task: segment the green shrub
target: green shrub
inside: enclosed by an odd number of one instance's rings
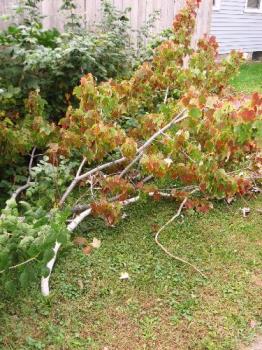
[[[74,13],[69,1],[65,1],[61,10],[69,12],[65,26],[66,33],[59,33],[56,29],[44,30],[41,24],[41,17],[36,11],[36,3],[40,1],[27,1],[23,8],[27,15],[23,24],[10,26],[6,31],[0,32],[0,102],[5,98],[5,104],[1,103],[0,110],[12,110],[21,114],[25,113],[23,101],[32,90],[39,89],[41,97],[47,101],[47,114],[53,120],[58,120],[66,109],[74,86],[78,84],[81,76],[86,73],[91,72],[99,81],[127,75],[132,67],[135,55],[135,51],[130,40],[130,29],[128,19],[126,15],[128,10],[120,12],[106,2],[103,2],[102,20],[93,31],[83,27],[81,20]]]

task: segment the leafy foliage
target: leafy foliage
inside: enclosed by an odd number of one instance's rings
[[[64,243],[67,237],[65,225],[61,221],[66,212],[56,210],[59,193],[64,192],[70,180],[74,164],[68,164],[65,159],[82,156],[84,160],[69,188],[70,192],[78,183],[81,187],[90,186],[90,190],[83,194],[84,203],[90,203],[91,214],[104,218],[107,225],[115,225],[121,217],[121,209],[125,201],[135,195],[139,198],[153,198],[158,200],[165,196],[178,202],[191,195],[192,189],[198,190],[198,197],[188,199],[187,208],[205,212],[212,207],[211,198],[230,198],[248,193],[252,185],[250,177],[241,169],[246,168],[251,172],[258,175],[261,170],[261,144],[262,96],[256,92],[250,97],[233,94],[228,87],[228,82],[236,72],[242,60],[242,55],[235,51],[218,63],[217,56],[217,43],[214,37],[203,37],[193,49],[191,43],[195,28],[196,14],[199,4],[199,0],[187,0],[187,7],[177,15],[173,25],[173,35],[156,47],[152,61],[143,63],[128,80],[110,80],[99,84],[91,73],[85,75],[81,78],[80,85],[73,90],[79,105],[70,105],[65,115],[54,130],[42,126],[43,120],[37,117],[43,114],[43,100],[39,100],[37,93],[33,94],[26,104],[26,108],[30,117],[24,119],[32,130],[37,122],[34,145],[43,145],[48,141],[44,138],[52,136],[48,146],[49,164],[45,158],[33,171],[33,177],[36,182],[27,192],[27,198],[31,198],[30,206],[51,213],[42,215],[47,221],[40,225],[34,215],[39,212],[29,208],[25,222],[34,233],[35,223],[42,238],[47,234],[50,245],[40,244],[39,250],[33,252],[42,255],[45,248],[47,256],[53,255],[51,247],[54,242]],[[3,258],[2,267],[4,271],[3,276],[9,275],[10,268],[21,261],[19,241],[27,236],[25,229],[21,230],[18,218],[17,203],[9,202],[0,220],[3,237],[8,237],[4,244],[12,261]],[[108,162],[112,167],[105,167],[106,172],[95,170],[98,164]],[[86,176],[80,174],[86,164],[94,168],[91,176],[88,171]],[[156,180],[153,184],[146,184],[142,181],[145,176]],[[17,222],[9,230],[8,222]],[[163,188],[168,182],[168,189]],[[31,242],[30,233],[27,239]],[[25,259],[32,258],[30,254]]]
[[[87,159],[89,163],[100,161],[110,154],[117,156],[119,148],[125,157],[132,160],[137,154],[138,146],[173,119],[176,114],[184,108],[188,111],[187,118],[169,129],[162,135],[141,155],[138,169],[147,175],[154,175],[154,177],[174,181],[174,185],[199,186],[204,196],[218,198],[231,197],[238,193],[244,194],[252,185],[233,172],[246,160],[251,170],[256,170],[255,154],[259,149],[261,121],[261,96],[256,93],[250,99],[232,94],[227,86],[230,79],[236,72],[242,60],[241,53],[233,52],[221,62],[217,61],[217,43],[214,37],[205,37],[199,40],[196,49],[192,49],[191,41],[195,26],[196,10],[198,6],[198,1],[188,1],[188,6],[177,15],[173,28],[174,34],[156,49],[152,62],[144,62],[129,80],[115,81],[111,80],[98,85],[90,73],[81,79],[81,85],[74,92],[79,101],[79,108],[70,107],[65,117],[61,121],[60,140],[51,151],[54,158],[55,150],[58,154],[69,155],[76,150],[80,151]],[[103,189],[100,195],[103,201]],[[125,120],[129,121],[128,127]]]
[[[55,29],[44,30],[41,23],[41,17],[37,5],[42,1],[26,1],[21,8],[24,20],[23,24],[10,26],[6,31],[0,32],[0,68],[1,72],[0,85],[0,98],[7,94],[12,98],[12,104],[7,106],[17,113],[23,114],[23,99],[27,97],[31,90],[39,89],[42,97],[47,101],[46,110],[49,118],[58,120],[64,112],[69,102],[73,88],[78,83],[81,76],[85,73],[91,72],[99,81],[114,77],[128,74],[132,66],[136,53],[131,43],[128,19],[125,12],[120,12],[103,0],[102,19],[92,31],[84,27],[83,19],[77,17],[75,13],[76,5],[71,1],[64,1],[61,10],[68,14],[65,28],[66,32],[62,34]]]
[[[25,100],[25,115],[22,119],[18,114],[10,111],[4,111],[0,112],[0,166],[11,162],[15,162],[20,156],[30,152],[30,150],[34,147],[44,148],[48,142],[55,136],[55,125],[48,122],[44,112],[44,107],[46,103],[39,95],[38,91],[30,93],[29,98]],[[8,95],[4,101],[8,100]]]
[[[65,244],[68,240],[69,235],[65,225],[66,214],[59,212],[53,212],[51,217],[41,208],[36,209],[26,202],[19,202],[24,208],[24,216],[20,216],[16,201],[11,199],[7,203],[6,207],[2,212],[0,223],[0,277],[1,281],[9,291],[13,291],[17,277],[18,277],[22,287],[27,287],[29,281],[37,277],[41,271],[44,275],[49,273],[44,269],[45,264],[52,258],[53,254],[52,248],[57,239]]]

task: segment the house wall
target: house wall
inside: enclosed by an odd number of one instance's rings
[[[220,0],[220,10],[213,10],[211,28],[211,34],[216,36],[220,46],[220,54],[229,53],[232,49],[241,50],[247,53],[251,53],[255,51],[262,51],[262,13],[250,13],[244,12],[245,8],[246,0]]]

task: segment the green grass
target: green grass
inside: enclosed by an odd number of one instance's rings
[[[86,257],[78,247],[62,253],[51,280],[52,296],[45,301],[35,289],[11,300],[5,300],[3,296],[0,305],[0,349],[43,349],[52,350],[69,349],[84,349],[154,350],[195,349],[220,350],[239,349],[240,342],[249,342],[262,325],[262,295],[261,291],[262,275],[262,239],[261,232],[262,216],[255,210],[262,207],[262,196],[247,202],[239,200],[231,206],[221,203],[217,203],[214,210],[207,214],[192,213],[184,218],[180,218],[162,233],[161,240],[171,251],[195,264],[208,276],[207,281],[196,273],[191,268],[169,258],[155,245],[152,225],[165,223],[178,208],[174,202],[162,202],[140,203],[126,209],[127,216],[116,228],[107,228],[102,221],[90,218],[83,224],[78,233],[87,237],[90,242],[95,236],[103,241],[101,247]],[[249,218],[242,218],[239,208],[247,205],[252,209]],[[119,279],[121,272],[128,272],[131,279],[124,281]]]
[[[243,65],[240,70],[239,74],[231,81],[232,86],[238,91],[243,92],[249,93],[255,91],[262,92],[262,62],[251,62],[253,63],[248,63]]]

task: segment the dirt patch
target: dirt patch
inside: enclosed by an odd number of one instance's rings
[[[250,346],[241,348],[241,350],[262,350],[262,336],[257,337],[256,339]]]

